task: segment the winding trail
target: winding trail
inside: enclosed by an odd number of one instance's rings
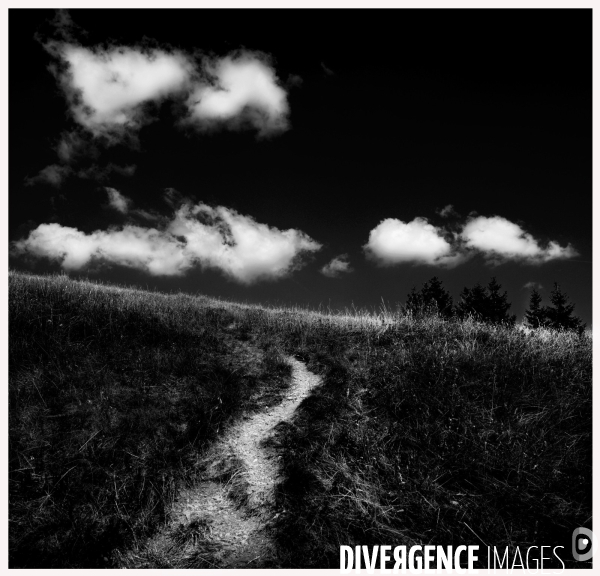
[[[292,381],[282,402],[263,411],[246,417],[234,425],[211,448],[205,460],[210,463],[205,481],[181,492],[173,507],[169,522],[159,534],[155,536],[134,554],[130,553],[125,561],[127,567],[145,568],[170,567],[188,568],[208,566],[225,568],[261,567],[276,561],[276,550],[268,532],[268,523],[278,516],[274,507],[274,489],[280,476],[277,449],[265,445],[265,441],[271,437],[273,428],[279,423],[289,419],[309,392],[322,381],[320,377],[308,371],[304,363],[291,357],[287,359],[292,367]],[[227,464],[234,463],[235,472],[225,484],[218,480]],[[237,492],[237,504],[231,496]]]

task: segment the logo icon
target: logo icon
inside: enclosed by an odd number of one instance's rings
[[[574,530],[572,536],[572,553],[575,560],[580,561],[587,561],[591,559],[597,550],[598,544],[595,536],[591,530],[583,527],[579,527]]]

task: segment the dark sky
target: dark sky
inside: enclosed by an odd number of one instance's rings
[[[522,316],[533,282],[547,299],[556,280],[576,305],[576,313],[592,326],[592,10],[555,9],[517,10],[308,9],[75,10],[57,15],[53,10],[9,10],[9,235],[12,242],[11,268],[36,272],[67,270],[68,274],[159,289],[217,295],[242,301],[340,307],[403,303],[410,289],[437,275],[456,299],[461,289],[495,276],[509,295],[513,313]],[[203,94],[193,102],[208,105],[206,71],[229,58],[241,95],[246,93],[241,63],[271,73],[270,95],[285,95],[279,111],[250,99],[240,111],[227,117],[191,116],[190,94]],[[106,108],[103,118],[93,105],[104,86],[84,74],[102,61],[108,71],[125,48],[128,55],[179,54],[192,72],[167,95],[153,67],[118,93],[126,104]],[[325,264],[344,254],[351,271],[339,270],[334,277],[321,273]],[[192,222],[223,238],[217,245],[191,236]],[[234,225],[259,243],[237,251]],[[174,229],[174,213],[187,207],[183,228]],[[134,99],[148,82],[155,82],[147,97]],[[131,57],[126,71],[138,70],[141,60]],[[271,258],[272,242],[276,240],[283,253]],[[247,262],[264,249],[266,257],[257,264]],[[74,53],[81,55],[83,67],[75,69]]]

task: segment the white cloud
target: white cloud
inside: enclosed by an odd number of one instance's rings
[[[524,231],[519,225],[499,216],[486,217],[482,216],[473,216],[464,224],[461,233],[454,232],[448,227],[435,227],[425,219],[418,217],[408,223],[392,218],[385,219],[369,233],[369,241],[364,247],[367,256],[381,265],[392,265],[410,262],[439,266],[452,267],[462,263],[479,253],[491,264],[496,265],[510,260],[530,264],[540,264],[551,260],[571,258],[579,254],[569,243],[566,248],[551,240],[544,248],[531,234]],[[441,210],[449,212],[450,205]]]
[[[109,162],[106,166],[102,166],[94,164],[84,169],[82,169],[77,172],[77,176],[84,179],[91,179],[100,181],[108,178],[114,173],[124,176],[132,177],[137,169],[137,165],[128,165],[122,166]]]
[[[167,228],[172,235],[184,237],[187,243],[187,251],[190,256],[205,265],[219,268],[228,275],[244,283],[250,283],[263,279],[276,279],[287,275],[299,264],[298,257],[304,253],[317,251],[322,247],[304,233],[294,229],[282,231],[257,222],[249,216],[242,215],[233,210],[221,206],[214,208],[202,203],[196,205],[186,204],[182,205]]]
[[[349,264],[348,256],[347,254],[343,254],[334,258],[327,264],[321,268],[321,273],[328,277],[339,277],[343,273],[349,273],[353,271]]]
[[[257,128],[262,135],[279,132],[287,129],[289,108],[286,91],[279,85],[275,72],[265,59],[256,54],[247,52],[238,55],[205,62],[205,70],[213,80],[214,85],[198,84],[190,97],[188,103],[191,114],[191,119],[205,126],[211,126],[216,123],[224,123],[231,127],[241,127],[246,122]]]
[[[523,288],[530,289],[534,288],[537,290],[541,290],[543,289],[543,285],[541,283],[533,281],[528,281],[530,282],[525,283],[523,287]]]
[[[66,178],[72,173],[72,169],[69,167],[56,164],[52,164],[44,168],[34,177],[25,177],[25,185],[30,186],[39,183],[49,184],[55,187],[59,188]]]
[[[89,154],[89,149],[93,148],[90,142],[86,142],[79,133],[73,131],[63,133],[55,149],[59,158],[63,163],[67,164],[71,162],[76,158],[81,155],[84,148]]]
[[[75,169],[67,165],[52,164],[44,168],[35,176],[25,178],[25,185],[29,186],[40,183],[49,184],[57,188],[61,186],[67,178],[74,176],[84,179],[91,179],[100,181],[106,179],[114,173],[124,176],[132,176],[136,170],[136,165],[119,166],[111,162],[105,166],[101,166],[93,164],[85,168],[79,169]]]
[[[423,264],[445,266],[453,266],[462,261],[463,257],[453,251],[453,247],[445,237],[443,230],[430,224],[425,218],[417,217],[413,221],[406,223],[398,219],[390,218],[384,220],[370,232],[369,241],[364,247],[368,257],[385,266],[409,262]]]
[[[445,218],[452,216],[458,216],[458,214],[454,208],[453,204],[448,204],[438,212],[439,215]]]
[[[129,205],[131,204],[131,200],[123,195],[117,190],[113,188],[109,187],[105,187],[109,200],[109,206],[121,213],[126,214],[129,210]]]
[[[465,225],[460,235],[467,249],[474,249],[482,253],[490,262],[499,263],[508,260],[515,260],[535,264],[546,262],[555,259],[564,259],[576,256],[577,252],[570,244],[563,248],[552,240],[544,247],[529,233],[523,230],[519,225],[499,216],[486,217],[479,216],[470,219]]]
[[[128,128],[136,128],[145,120],[142,105],[152,101],[156,101],[185,88],[194,68],[186,56],[179,52],[168,52],[161,50],[146,50],[139,48],[115,47],[108,50],[92,49],[66,43],[55,43],[50,46],[52,52],[58,55],[67,66],[60,74],[60,80],[71,105],[72,112],[77,122],[95,134],[108,134]]]
[[[289,109],[286,90],[279,83],[275,72],[266,55],[245,51],[219,58],[204,58],[200,65],[192,57],[180,51],[119,46],[106,49],[96,48],[92,49],[68,42],[49,42],[46,46],[63,64],[56,73],[69,102],[74,119],[95,136],[102,135],[112,140],[129,135],[149,120],[147,104],[174,97],[187,102],[188,120],[201,128],[220,126],[235,128],[253,126],[262,135],[277,133],[287,129]],[[57,151],[63,161],[70,161],[77,142],[64,138],[59,144]]]
[[[16,252],[59,261],[65,270],[77,270],[89,264],[93,259],[140,269],[156,275],[171,275],[180,274],[188,267],[182,252],[182,243],[155,229],[146,229],[129,225],[120,230],[112,229],[86,234],[74,228],[62,226],[58,224],[42,224],[32,231],[27,239],[13,243]]]
[[[143,270],[154,275],[181,275],[194,266],[217,268],[229,277],[242,283],[249,284],[261,280],[271,280],[284,277],[301,265],[301,256],[319,250],[321,245],[302,232],[294,229],[282,231],[257,222],[252,218],[223,207],[214,208],[202,203],[184,203],[161,228],[145,228],[129,224],[119,229],[114,228],[87,234],[76,229],[55,224],[42,224],[26,238],[12,243],[13,254],[30,255],[57,261],[67,270],[79,269],[96,261],[127,266]]]

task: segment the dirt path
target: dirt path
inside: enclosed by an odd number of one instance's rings
[[[172,567],[185,568],[213,566],[221,568],[266,567],[275,561],[276,551],[268,533],[268,523],[277,516],[274,506],[274,489],[279,476],[278,454],[276,450],[263,444],[270,436],[275,425],[290,418],[300,403],[321,380],[318,376],[308,371],[303,363],[293,358],[288,358],[293,370],[291,384],[282,402],[261,412],[248,416],[229,429],[225,435],[213,445],[205,461],[210,462],[206,480],[194,487],[181,492],[173,508],[169,524],[156,536],[125,560],[125,567],[148,568]],[[219,481],[224,468],[233,471],[225,484]]]

